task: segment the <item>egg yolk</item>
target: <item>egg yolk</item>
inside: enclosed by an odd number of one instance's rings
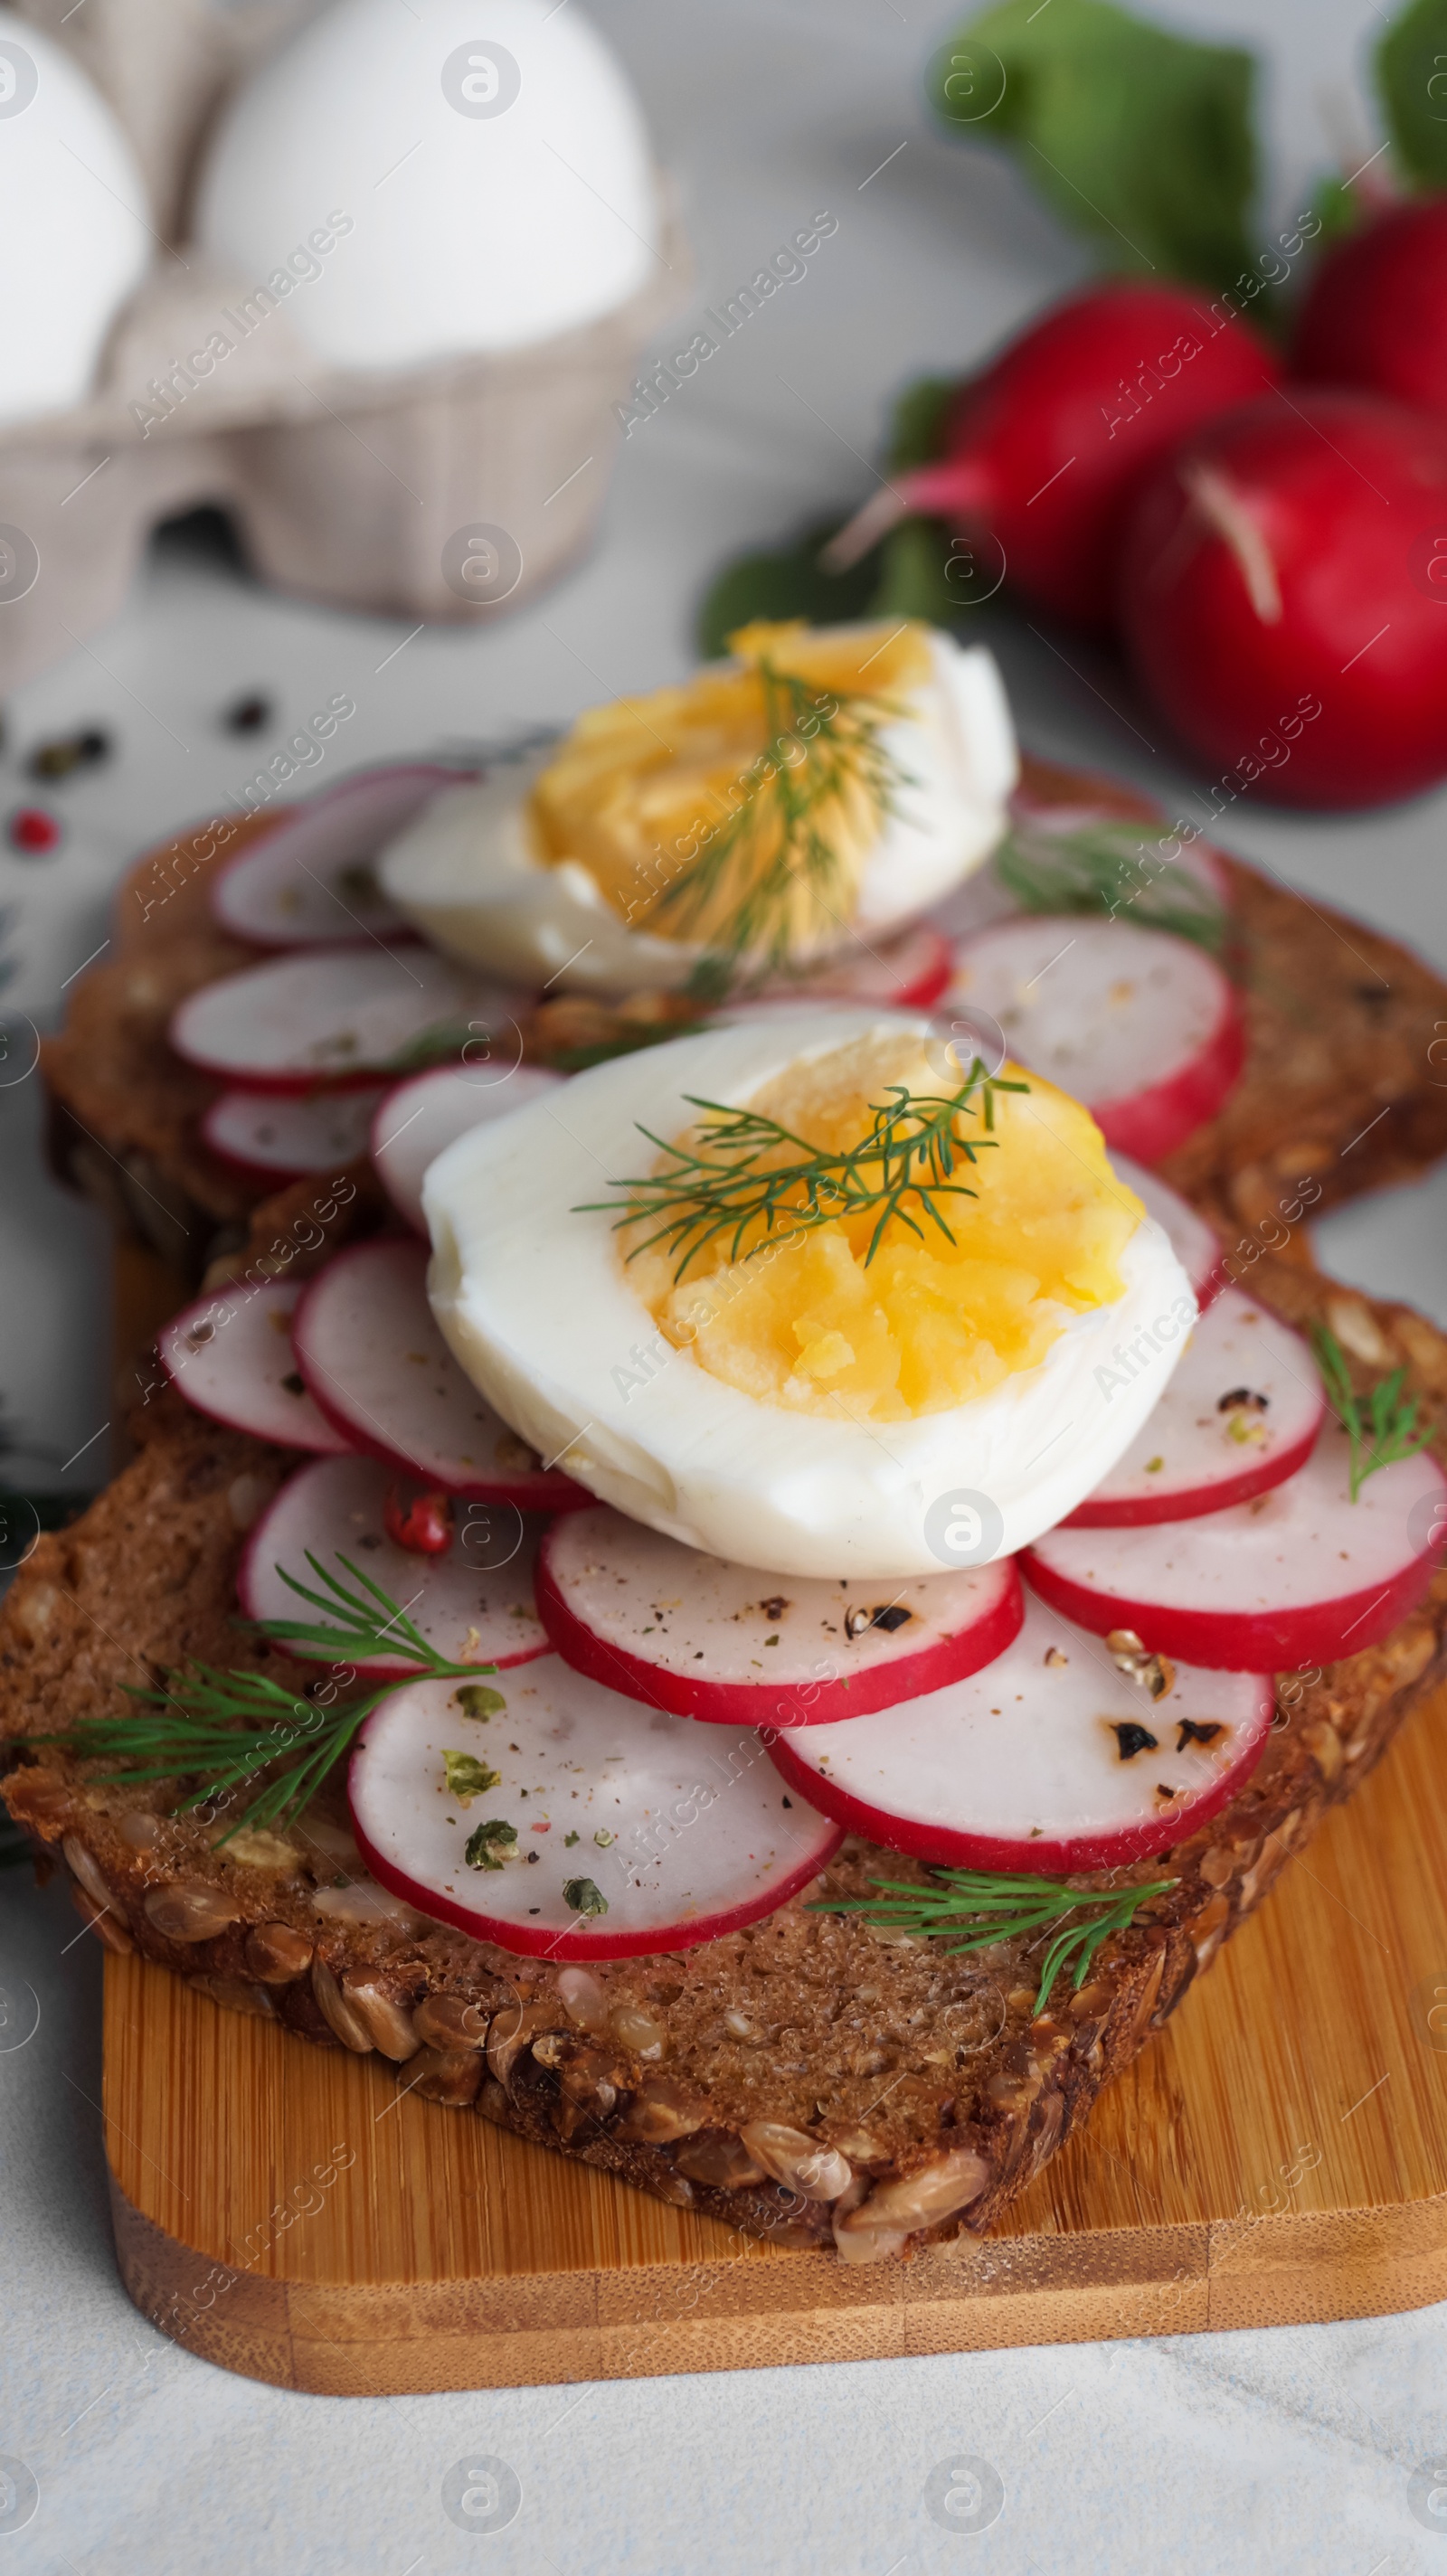
[[[954,1134],[981,1146],[973,1166],[960,1157],[950,1179],[975,1191],[971,1198],[937,1191],[934,1202],[953,1242],[908,1195],[869,1258],[879,1205],[791,1231],[787,1204],[772,1233],[755,1217],[736,1252],[731,1233],[715,1237],[679,1270],[682,1253],[659,1242],[633,1253],[627,1272],[667,1339],[709,1372],[763,1403],[878,1424],[960,1406],[1041,1361],[1073,1315],[1113,1302],[1125,1292],[1118,1261],[1145,1211],[1109,1166],[1101,1133],[1085,1110],[1054,1086],[1007,1063],[1000,1075],[1029,1089],[994,1093],[992,1145],[977,1106],[956,1114]],[[903,1085],[922,1114],[960,1089],[964,1077],[941,1045],[928,1057],[917,1037],[876,1034],[814,1062],[792,1066],[746,1105],[826,1154],[845,1154],[872,1136],[876,1111]],[[705,1121],[680,1142],[716,1161]],[[764,1157],[776,1169],[799,1159],[799,1147],[782,1143]],[[621,1253],[657,1229],[652,1217],[624,1233]],[[877,1186],[882,1166],[870,1157],[860,1171],[865,1186]]]
[[[816,633],[801,623],[754,623],[729,638],[735,664],[702,672],[693,682],[587,711],[534,787],[527,817],[533,854],[542,865],[581,864],[616,915],[656,937],[796,958],[836,943],[896,788],[907,783],[878,737],[932,673],[927,627],[908,622]]]

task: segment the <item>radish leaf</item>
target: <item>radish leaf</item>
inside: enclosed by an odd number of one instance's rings
[[[955,379],[930,377],[917,380],[899,397],[893,417],[887,462],[890,473],[903,473],[936,459],[945,450],[948,415],[961,389]]]
[[[827,573],[818,562],[822,548],[843,521],[833,518],[811,526],[792,544],[742,556],[729,565],[712,585],[701,610],[700,645],[705,658],[719,658],[727,652],[727,636],[755,620],[781,621],[798,617],[816,626],[852,622],[870,615],[879,576],[879,549],[841,576]]]
[[[1424,188],[1447,188],[1447,0],[1414,0],[1380,39],[1375,62],[1376,78],[1396,158],[1405,174]]]
[[[960,136],[1012,149],[1023,172],[1063,222],[1086,235],[1109,266],[1127,273],[1185,280],[1217,289],[1234,287],[1253,262],[1248,220],[1256,187],[1257,159],[1253,120],[1254,56],[1239,48],[1201,44],[1149,24],[1105,0],[1009,0],[964,23],[933,60],[929,88],[938,113]]]
[[[833,519],[809,526],[789,545],[740,557],[724,569],[708,592],[700,616],[700,647],[707,659],[725,654],[729,634],[753,620],[800,618],[821,626],[887,616],[913,616],[944,626],[977,602],[971,588],[991,596],[993,583],[978,576],[935,520],[906,520],[843,574],[830,573],[820,562],[822,550],[843,522]],[[905,473],[943,452],[948,413],[960,389],[955,379],[923,378],[906,387],[895,405],[886,451],[888,473]]]

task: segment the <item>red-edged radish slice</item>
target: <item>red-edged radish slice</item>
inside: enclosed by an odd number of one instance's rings
[[[270,1282],[260,1286],[227,1288],[197,1302],[172,1319],[158,1335],[157,1348],[168,1377],[193,1408],[224,1424],[290,1448],[335,1456],[356,1445],[324,1417],[313,1401],[298,1370],[291,1339],[292,1317],[301,1292],[299,1283]]]
[[[465,1497],[513,1503],[523,1510],[553,1511],[583,1504],[592,1498],[562,1472],[547,1469],[472,1386],[444,1342],[426,1298],[426,1249],[414,1243],[378,1238],[340,1253],[306,1288],[292,1325],[296,1362],[320,1410],[344,1437],[346,1446],[369,1453],[423,1485],[438,1485]]]
[[[205,1143],[224,1160],[248,1174],[272,1180],[298,1178],[339,1168],[366,1150],[372,1120],[383,1093],[375,1090],[317,1094],[292,1097],[241,1090],[227,1091],[211,1104],[200,1123]]]
[[[1161,931],[1088,916],[1028,916],[998,925],[961,944],[948,1000],[987,1012],[1000,1028],[1012,1055],[1082,1102],[1096,1119],[1109,1146],[1149,1164],[1159,1161],[1223,1106],[1244,1062],[1244,1035],[1236,993],[1224,973],[1200,947]]]
[[[292,1475],[250,1534],[236,1580],[241,1608],[248,1618],[320,1622],[326,1614],[296,1596],[276,1571],[280,1565],[315,1592],[322,1588],[307,1561],[308,1550],[332,1574],[338,1557],[347,1557],[396,1601],[431,1644],[449,1660],[512,1667],[549,1651],[534,1604],[534,1569],[541,1524],[508,1504],[480,1503],[459,1510],[452,1546],[444,1556],[423,1556],[392,1543],[383,1528],[390,1473],[375,1460],[354,1456],[318,1459]],[[361,1679],[415,1675],[416,1665],[404,1657],[378,1657],[352,1666]],[[329,1663],[335,1658],[283,1640],[283,1651],[301,1660]]]
[[[900,936],[874,946],[849,949],[796,975],[769,978],[752,998],[762,1002],[820,1001],[851,1002],[901,1010],[929,1009],[948,986],[955,968],[951,946],[940,930],[928,922],[918,922]]]
[[[351,1759],[348,1788],[354,1831],[365,1861],[381,1884],[427,1914],[523,1955],[594,1959],[675,1951],[718,1938],[774,1910],[825,1866],[842,1840],[839,1828],[779,1781],[757,1732],[713,1733],[605,1689],[552,1654],[501,1685],[507,1709],[489,1721],[465,1717],[449,1681],[418,1682],[390,1696],[365,1724]],[[446,1783],[446,1752],[466,1754],[499,1776],[496,1786],[463,1804]],[[484,1842],[500,1863],[490,1868],[467,1863],[467,1842],[489,1824],[513,1831]]]
[[[1370,1474],[1353,1503],[1348,1484],[1349,1444],[1341,1425],[1329,1420],[1307,1462],[1290,1480],[1244,1504],[1197,1519],[1148,1527],[1052,1530],[1023,1554],[1022,1571],[1042,1599],[1096,1633],[1133,1632],[1145,1649],[1215,1667],[1272,1671],[1328,1664],[1381,1642],[1424,1594],[1442,1553],[1447,1477],[1425,1452]]]
[[[570,1663],[600,1682],[658,1707],[718,1724],[787,1727],[834,1722],[883,1709],[976,1671],[1000,1653],[1018,1630],[1024,1607],[1014,1560],[892,1584],[776,1578],[702,1554],[602,1505],[555,1521],[545,1538],[537,1579],[538,1609],[552,1642]]]
[[[1130,1447],[1088,1498],[1060,1526],[1075,1529],[1097,1529],[1189,1520],[1229,1508],[1282,1484],[1308,1461],[1320,1431],[1326,1404],[1315,1360],[1303,1338],[1236,1289],[1228,1288],[1198,1322],[1158,1403]],[[1135,1375],[1134,1355],[1126,1353],[1127,1369]]]
[[[1180,1194],[1147,1167],[1114,1150],[1109,1158],[1119,1178],[1140,1198],[1148,1216],[1161,1225],[1186,1273],[1203,1312],[1230,1283],[1222,1249],[1214,1230]]]
[[[178,1055],[219,1081],[256,1091],[290,1093],[375,1086],[380,1076],[405,1070],[408,1051],[428,1042],[450,1056],[486,1048],[492,1065],[521,1058],[521,1041],[513,1016],[518,998],[479,981],[419,944],[392,952],[377,946],[307,950],[218,980],[190,994],[173,1015],[168,1036]]]
[[[1032,1601],[1015,1642],[981,1674],[875,1717],[783,1737],[769,1747],[781,1776],[842,1825],[894,1849],[939,1864],[1050,1874],[1107,1867],[1158,1853],[1193,1831],[1233,1797],[1258,1758],[1271,1721],[1275,1693],[1268,1675],[1177,1667],[1172,1688],[1159,1699],[1117,1667],[1096,1638]]]
[[[398,1212],[425,1240],[427,1233],[421,1202],[422,1181],[431,1162],[459,1136],[477,1126],[507,1114],[564,1082],[562,1074],[506,1060],[495,1069],[483,1063],[433,1068],[396,1086],[380,1101],[370,1127],[370,1151],[380,1178]]]
[[[222,928],[257,945],[284,949],[373,939],[380,931],[393,939],[412,935],[371,877],[369,862],[441,787],[460,783],[466,773],[436,764],[402,764],[368,771],[348,778],[287,815],[254,846],[239,854],[217,880],[211,910]]]

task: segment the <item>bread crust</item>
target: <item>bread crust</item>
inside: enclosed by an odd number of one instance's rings
[[[300,1830],[215,1847],[223,1822],[170,1815],[175,1796],[102,1785],[62,1750],[33,1740],[125,1705],[124,1684],[153,1685],[185,1659],[296,1671],[234,1628],[234,1577],[245,1534],[295,1461],[288,1453],[203,1420],[164,1387],[137,1409],[135,1460],[73,1527],[39,1540],[0,1612],[0,1733],[21,1756],[0,1787],[44,1866],[64,1865],[80,1912],[109,1947],[138,1948],[229,2007],[263,2014],[316,2045],[379,2048],[397,2061],[399,2081],[657,2193],[788,2244],[836,2241],[851,2260],[890,2255],[932,2238],[987,2232],[1139,2049],[1321,1821],[1363,1778],[1447,1668],[1447,1576],[1382,1646],[1316,1673],[1278,1676],[1277,1720],[1259,1767],[1230,1807],[1168,1857],[1177,1884],[1102,1949],[1080,1994],[1059,1980],[1042,2015],[1034,2011],[1038,1968],[1019,1943],[971,1960],[873,1930],[856,1917],[809,1911],[811,1897],[865,1893],[872,1875],[923,1875],[883,1850],[851,1838],[818,1883],[752,1928],[685,1953],[598,1964],[580,1998],[560,1991],[557,1971],[412,1915],[371,1889],[349,1843],[342,1781],[332,1781]],[[1447,1339],[1408,1308],[1370,1300],[1266,1255],[1252,1288],[1289,1322],[1330,1321],[1362,1386],[1401,1363],[1441,1434],[1447,1415]],[[843,2198],[823,2202],[762,2168],[748,2141],[761,2121],[784,2133],[783,2163],[825,2147],[848,2159],[853,2178]]]

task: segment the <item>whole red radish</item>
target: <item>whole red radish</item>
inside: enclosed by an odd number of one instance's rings
[[[1447,415],[1447,195],[1434,195],[1395,205],[1324,253],[1314,272],[1298,318],[1291,363],[1293,374],[1303,380],[1359,388]]]
[[[1201,421],[1273,385],[1280,370],[1266,347],[1226,304],[1198,290],[1120,282],[1095,288],[1053,308],[1015,339],[983,373],[961,388],[950,413],[945,455],[893,479],[833,541],[824,559],[838,570],[859,558],[897,519],[912,513],[943,517],[961,533],[987,533],[1003,552],[1006,578],[1021,595],[1046,611],[1085,626],[1110,625],[1118,533],[1130,496],[1153,464]]]
[[[1202,760],[1231,774],[1231,785],[1289,805],[1352,809],[1410,796],[1447,775],[1447,585],[1433,569],[1447,570],[1447,423],[1359,393],[1302,390],[1297,398],[1265,397],[1204,426],[1156,473],[1138,498],[1125,532],[1118,593],[1120,628],[1141,685]]]

